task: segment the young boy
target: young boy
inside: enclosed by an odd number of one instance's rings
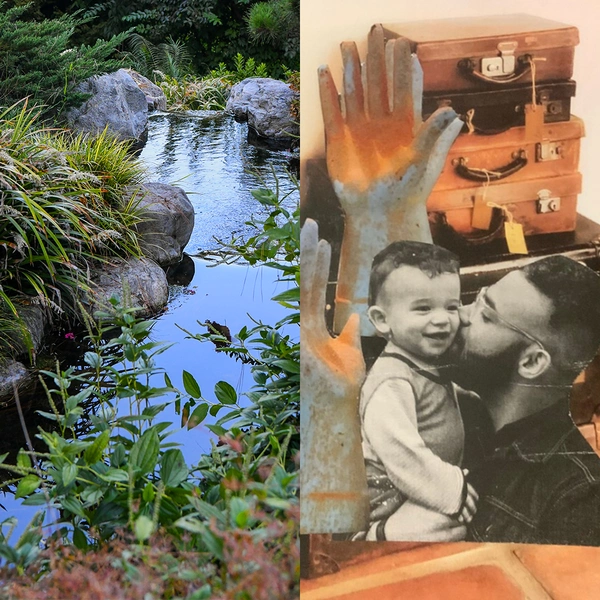
[[[393,243],[375,257],[371,270],[368,314],[379,335],[387,339],[387,345],[370,370],[361,389],[360,410],[364,453],[371,499],[371,520],[366,540],[417,540],[440,541],[464,539],[466,532],[465,524],[471,520],[474,513],[477,494],[467,481],[461,467],[464,442],[464,430],[453,384],[441,376],[437,368],[454,339],[459,326],[460,291],[459,264],[456,256],[444,249],[430,244],[405,241]]]

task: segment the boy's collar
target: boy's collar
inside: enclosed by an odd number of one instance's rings
[[[422,358],[415,355],[399,347],[390,340],[389,340],[384,348],[383,352],[390,354],[399,354],[410,360],[413,363],[422,370],[427,371],[433,375],[440,376],[440,374],[437,367],[427,362]]]

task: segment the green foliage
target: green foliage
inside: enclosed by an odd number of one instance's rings
[[[122,66],[122,61],[112,59],[117,48],[129,36],[127,31],[107,41],[97,39],[90,45],[83,44],[78,47],[73,47],[72,38],[77,22],[74,17],[66,14],[55,19],[33,20],[26,19],[27,5],[5,9],[5,3],[0,3],[0,105],[8,106],[26,97],[30,97],[33,102],[45,105],[45,110],[51,114],[56,114],[66,107],[84,100],[85,96],[75,91],[75,86],[92,75],[115,70]]]
[[[23,300],[36,302],[56,311],[73,310],[76,299],[82,290],[88,289],[87,268],[90,262],[111,255],[141,254],[132,226],[138,221],[134,199],[122,201],[125,187],[140,183],[142,172],[139,163],[127,154],[128,144],[115,141],[104,133],[96,138],[48,129],[39,124],[39,112],[22,103],[0,113],[0,202],[2,217],[0,221],[0,296],[4,301],[4,312],[14,310],[14,304]]]
[[[283,49],[283,55],[292,62],[297,63],[299,55],[299,0],[271,0],[264,2],[259,2],[250,8],[247,18],[248,27],[251,37],[255,42],[276,45]]]
[[[231,85],[226,78],[218,77],[197,78],[190,76],[178,80],[156,70],[155,74],[157,83],[165,94],[169,110],[224,110],[230,91]]]
[[[186,46],[181,40],[176,40],[169,36],[166,42],[155,45],[141,35],[134,32],[129,39],[129,43],[135,62],[135,70],[152,80],[156,70],[173,79],[181,79],[190,73],[192,58]]]

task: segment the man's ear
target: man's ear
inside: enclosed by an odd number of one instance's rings
[[[387,316],[385,310],[379,306],[375,305],[369,307],[367,311],[368,316],[380,336],[385,337],[389,334],[390,328],[387,322]]]
[[[518,363],[518,372],[521,377],[525,379],[536,379],[548,370],[551,364],[551,358],[548,352],[544,349],[535,345],[531,345],[521,353]]]

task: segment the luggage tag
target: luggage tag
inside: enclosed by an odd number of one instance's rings
[[[545,57],[531,58],[529,60],[531,68],[532,99],[531,104],[525,104],[525,131],[526,139],[530,141],[538,142],[542,141],[544,134],[544,108],[542,104],[537,104],[536,97],[536,61],[546,61]]]
[[[504,224],[504,231],[509,253],[514,254],[528,254],[528,252],[522,224],[514,221],[513,214],[505,207],[492,202],[488,202],[488,206],[502,210],[507,219]]]

